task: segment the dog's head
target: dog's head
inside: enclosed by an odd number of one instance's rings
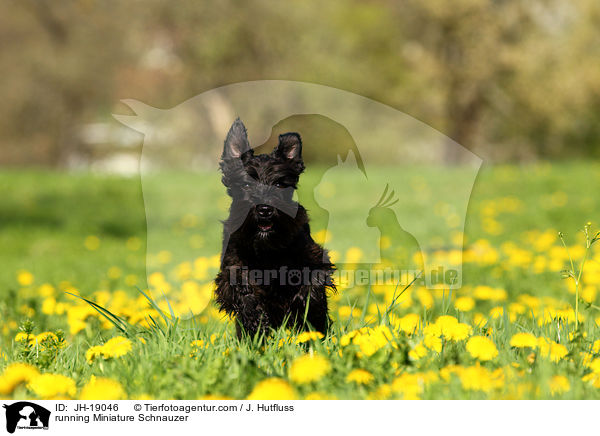
[[[255,155],[249,143],[245,126],[240,120],[236,119],[229,131],[225,141],[220,166],[223,173],[222,181],[232,199],[231,214],[229,220],[235,229],[244,226],[244,232],[252,233],[256,238],[263,240],[273,239],[278,232],[280,236],[291,231],[299,205],[293,201],[293,194],[304,168],[301,139],[298,133],[287,133],[280,135],[278,144],[270,154]]]

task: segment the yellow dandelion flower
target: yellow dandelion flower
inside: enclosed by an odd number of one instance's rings
[[[125,399],[126,395],[121,384],[117,381],[106,378],[92,376],[89,382],[83,387],[79,396],[79,400],[114,400]]]
[[[491,372],[487,369],[478,365],[460,369],[457,373],[464,389],[469,390],[488,392],[494,389],[502,386],[503,382],[500,372]]]
[[[409,353],[409,358],[413,360],[418,360],[427,355],[428,351],[426,347],[422,344],[424,343],[418,343]],[[440,348],[441,346],[441,340],[440,342]]]
[[[564,376],[560,375],[556,375],[551,378],[549,385],[552,395],[558,395],[566,392],[570,390],[570,383],[568,379]]]
[[[284,380],[279,378],[270,378],[261,381],[255,386],[253,390],[247,398],[250,400],[293,400],[297,398],[294,391],[290,384]]]
[[[391,387],[394,392],[402,394],[402,398],[406,400],[418,400],[423,391],[425,379],[421,374],[412,374],[404,373],[393,381]]]
[[[401,330],[406,333],[413,333],[421,322],[420,316],[416,314],[408,314],[398,320],[397,324],[400,329]]]
[[[382,235],[380,238],[380,245],[381,249],[385,249],[384,250],[390,247],[392,243],[390,238],[386,236]]]
[[[358,333],[358,331],[354,330],[356,331],[352,331],[342,336],[340,340],[340,344],[341,346],[345,346],[349,345],[351,341]]]
[[[458,320],[454,317],[449,315],[441,315],[443,316],[439,316],[435,322],[435,324],[439,326],[441,330],[442,334],[444,334],[444,331],[458,324]]]
[[[190,343],[191,346],[196,348],[200,348],[204,347],[204,340],[200,339],[199,340],[195,340]]]
[[[424,383],[426,384],[436,382],[440,380],[440,377],[438,372],[433,370],[431,370],[420,373],[420,377],[422,377]]]
[[[357,357],[370,356],[388,344],[392,340],[393,336],[391,332],[387,326],[381,326],[381,325],[374,328],[366,328],[360,329],[358,334],[353,339],[353,343],[360,347],[360,352],[356,354],[359,356]]]
[[[32,273],[28,271],[24,270],[22,270],[17,273],[17,280],[20,286],[30,286],[34,281],[34,277]]]
[[[588,367],[595,373],[600,374],[600,358],[597,358],[595,359],[589,363]]]
[[[549,357],[552,362],[557,362],[563,358],[568,354],[567,348],[563,345],[555,342],[546,338],[540,337],[542,338],[538,338],[538,346],[540,351],[540,355],[544,357]]]
[[[456,365],[449,365],[445,367],[444,367],[439,370],[439,375],[442,380],[446,382],[450,381],[451,375],[453,374],[457,374],[464,369],[460,366]]]
[[[392,389],[391,385],[387,384],[383,384],[370,394],[369,394],[367,398],[373,400],[384,400],[389,399],[392,393]]]
[[[43,300],[43,301],[41,310],[43,314],[50,315],[54,314],[57,304],[56,299],[52,297],[48,297]]]
[[[473,317],[473,324],[478,327],[484,327],[488,322],[488,320],[483,314],[479,313],[475,313]]]
[[[191,349],[191,351],[189,355],[191,358],[197,358],[199,354],[199,350],[205,348],[205,344],[204,340],[200,339],[199,340],[195,340],[190,343]]]
[[[460,297],[458,298],[457,298],[454,305],[457,310],[464,312],[468,312],[472,310],[474,308],[475,304],[475,300],[471,297]]]
[[[441,327],[439,324],[435,323],[433,324],[429,324],[424,327],[423,332],[426,336],[433,336],[438,337],[438,338],[442,336],[442,332]]]
[[[426,335],[423,341],[423,343],[428,349],[433,350],[439,353],[441,352],[442,348],[442,341],[440,337],[432,335]]]
[[[24,332],[18,332],[15,336],[14,341],[15,339],[15,342],[27,343],[31,343],[34,339],[34,335],[28,334]]]
[[[504,289],[497,289],[489,287],[490,286],[481,285],[474,288],[473,295],[476,299],[483,300],[506,300],[508,295]]]
[[[305,342],[318,340],[323,338],[325,336],[321,333],[316,331],[307,331],[305,332],[301,332],[296,339],[296,344],[305,343]]]
[[[13,392],[13,391],[19,384],[28,382],[40,374],[34,366],[24,363],[13,363],[6,368],[0,378],[0,395],[7,395]]]
[[[357,247],[350,247],[346,252],[346,263],[350,263],[351,264],[360,262],[361,259],[363,255],[363,253],[361,249]]]
[[[287,344],[291,344],[293,341],[293,337],[292,337],[286,336],[288,337],[283,338],[278,341],[278,347],[282,347]]]
[[[341,318],[348,318],[352,316],[354,318],[358,318],[360,317],[362,312],[359,308],[352,308],[349,306],[342,306],[338,308],[338,313]]]
[[[55,292],[55,288],[51,285],[47,283],[43,283],[38,289],[38,294],[43,297],[49,297],[53,296]]]
[[[540,351],[541,356],[547,356],[549,352],[550,348],[550,344],[552,341],[546,338],[542,337],[539,337],[537,341],[538,346]]]
[[[513,335],[510,341],[510,344],[512,347],[523,348],[527,347],[532,348],[536,348],[538,345],[538,340],[533,334],[521,332]]]
[[[592,372],[582,377],[582,381],[591,383],[595,388],[600,388],[600,358],[596,358],[587,365],[592,371]]]
[[[39,397],[43,399],[51,399],[65,395],[72,398],[76,392],[76,386],[74,380],[66,376],[58,374],[43,374],[35,377],[29,382],[28,387],[33,392]]]
[[[457,341],[463,340],[467,338],[472,332],[472,328],[470,325],[463,323],[458,323],[445,330],[445,337],[452,340]]]
[[[87,350],[85,355],[87,362],[91,364],[96,358],[102,356],[103,354],[103,346],[92,346]]]
[[[331,239],[331,232],[324,229],[318,231],[313,233],[313,239],[319,244],[323,245],[330,241]]]
[[[511,303],[509,306],[509,311],[512,313],[521,315],[526,313],[527,312],[527,308],[524,304],[520,303]]]
[[[557,362],[563,358],[568,354],[568,350],[564,345],[554,342],[550,344],[550,357],[551,361],[556,362]]]
[[[122,336],[118,336],[111,339],[104,344],[102,348],[102,353],[105,358],[115,357],[115,358],[123,356],[129,352],[130,352],[132,348],[132,344],[130,340]]]
[[[94,251],[98,249],[100,246],[100,239],[96,236],[92,235],[85,237],[84,244],[85,248],[90,251]]]
[[[152,272],[148,277],[148,283],[151,287],[158,288],[162,288],[166,283],[166,279],[164,275],[160,272]]]
[[[104,345],[92,346],[86,352],[86,360],[91,364],[97,357],[101,356],[105,359],[122,357],[132,349],[132,344],[130,340],[122,336],[118,336],[107,341]]]
[[[504,315],[504,307],[500,306],[499,306],[492,308],[490,311],[490,317],[493,319],[499,319],[503,317]],[[516,314],[512,312],[508,312],[508,318],[510,322],[512,322],[516,321],[517,314],[516,316]]]
[[[593,355],[594,354],[590,353],[581,352],[580,354],[582,358],[582,366],[586,367],[590,367],[589,366],[593,360]]]
[[[443,336],[447,339],[458,341],[465,339],[471,334],[472,329],[470,325],[458,322],[458,321],[455,317],[447,315],[442,315],[436,320],[434,324],[431,324],[425,327],[425,335],[439,336]]]
[[[25,304],[21,306],[20,305],[19,312],[26,317],[31,318],[33,318],[34,317],[36,312],[34,308],[28,306],[28,305]]]
[[[34,337],[32,341],[34,345],[35,344],[41,344],[45,341],[52,342],[56,344],[58,344],[58,337],[52,332],[42,332]],[[64,347],[66,344],[63,342],[60,347]]]
[[[374,376],[370,372],[363,369],[354,369],[347,375],[346,380],[348,382],[354,382],[358,384],[369,384],[374,380]]]
[[[416,295],[421,305],[428,309],[429,309],[433,306],[434,302],[434,298],[432,294],[428,289],[422,288],[418,288],[416,292]]]
[[[484,336],[475,336],[470,338],[466,345],[466,349],[471,355],[471,356],[480,360],[485,361],[490,360],[494,358],[498,355],[498,351],[494,343],[488,338]]]
[[[308,383],[319,380],[331,370],[331,366],[328,360],[324,357],[317,355],[304,355],[294,360],[290,366],[289,373],[290,378],[293,382],[301,384]]]

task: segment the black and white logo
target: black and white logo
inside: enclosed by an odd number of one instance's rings
[[[40,429],[48,429],[51,412],[43,407],[31,402],[22,401],[7,405],[2,405],[6,410],[6,428],[9,433],[14,433],[16,429],[25,429],[29,430]]]

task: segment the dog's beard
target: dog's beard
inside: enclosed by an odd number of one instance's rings
[[[285,218],[279,211],[275,211],[274,215],[268,219],[262,219],[251,212],[248,219],[245,223],[244,235],[254,235],[254,245],[258,248],[277,248],[285,246],[289,240],[289,234],[288,234],[282,230],[286,227],[284,222]]]
[[[268,239],[271,235],[275,233],[275,227],[273,223],[265,224],[257,223],[257,237],[260,239]]]
[[[262,223],[258,221],[255,221],[256,233],[256,238],[262,241],[266,241],[270,238],[276,233],[275,226],[273,222],[267,223]]]

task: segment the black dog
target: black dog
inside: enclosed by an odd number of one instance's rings
[[[223,174],[222,181],[232,199],[229,218],[224,222],[224,231],[221,269],[216,278],[216,301],[221,310],[236,318],[238,338],[244,333],[252,337],[258,333],[268,334],[271,328],[277,328],[284,324],[295,328],[316,330],[326,334],[329,323],[326,293],[328,289],[335,290],[331,277],[334,266],[330,261],[326,251],[312,239],[306,210],[292,199],[303,167],[301,135],[294,133],[279,135],[279,142],[271,154],[255,155],[249,144],[245,126],[238,118],[228,132],[220,164]]]

